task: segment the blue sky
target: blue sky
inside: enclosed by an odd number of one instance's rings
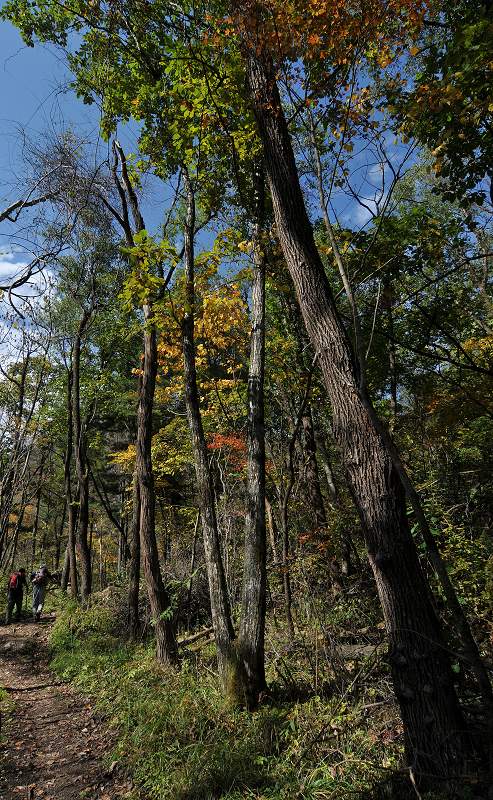
[[[0,21],[0,210],[19,197],[19,178],[23,175],[22,152],[22,132],[26,131],[30,138],[39,139],[48,131],[59,131],[68,127],[75,129],[79,134],[97,142],[99,135],[99,118],[97,106],[85,106],[69,89],[70,73],[60,53],[54,47],[37,45],[33,48],[26,47],[16,29],[7,22]],[[0,283],[7,275],[12,274],[12,265],[25,263],[27,258],[20,242],[15,244],[12,239],[13,226],[3,222],[0,231]],[[147,227],[152,230],[158,226],[163,214],[164,187],[148,183],[144,208]],[[127,125],[119,131],[119,138],[126,152],[137,152],[137,130],[136,125]]]
[[[17,31],[8,23],[0,21],[0,207],[3,208],[18,197],[19,177],[23,174],[21,147],[23,129],[33,136],[41,134],[51,124],[59,124],[64,117],[75,123],[94,124],[94,115],[90,109],[82,109],[70,93],[63,93],[61,89],[68,79],[68,75],[56,53],[46,48],[26,48]],[[11,239],[12,227],[4,222],[0,231],[0,278],[7,277],[13,263],[25,260],[25,254],[16,251]]]
[[[8,23],[0,22],[0,209],[19,197],[19,177],[23,175],[22,152],[22,131],[25,130],[30,138],[40,138],[48,131],[59,131],[69,127],[85,138],[97,143],[99,135],[99,118],[97,106],[85,106],[69,88],[70,76],[62,53],[51,46],[37,44],[34,48],[26,48],[16,29]],[[28,262],[29,242],[26,238],[24,253],[16,247],[23,246],[22,237],[16,241],[10,237],[14,228],[3,222],[0,226],[0,284],[7,275],[12,273],[12,264]],[[162,221],[170,191],[156,180],[148,178],[143,205],[146,226],[154,232]],[[333,201],[341,222],[356,228],[367,223],[370,215],[350,197],[336,190]],[[127,153],[137,151],[138,128],[135,123],[122,127],[118,132],[118,137]],[[363,180],[358,189],[373,190],[379,183],[378,174],[366,173],[366,152],[361,159],[355,152],[352,165],[356,169],[360,163],[371,184]],[[390,146],[389,151],[394,151],[391,158],[402,156],[398,148]],[[105,143],[100,140],[102,156],[105,150]],[[370,186],[375,179],[375,187]]]

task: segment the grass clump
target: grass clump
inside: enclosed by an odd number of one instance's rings
[[[53,667],[61,677],[71,680],[82,690],[96,699],[98,707],[115,730],[117,743],[113,756],[127,766],[136,782],[149,800],[239,800],[245,798],[260,800],[323,800],[348,798],[369,790],[377,778],[396,765],[400,756],[400,727],[394,711],[370,689],[359,692],[353,683],[345,696],[324,697],[314,694],[303,702],[284,698],[280,692],[254,714],[229,708],[207,658],[185,657],[179,670],[162,667],[155,662],[153,646],[125,644],[115,636],[112,613],[97,605],[85,610],[70,602],[59,614],[52,633]]]

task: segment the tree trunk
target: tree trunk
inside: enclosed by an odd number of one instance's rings
[[[36,504],[35,515],[32,528],[32,548],[31,561],[34,570],[34,565],[36,558],[36,550],[39,521],[41,501],[41,488],[43,477],[43,469],[44,465],[42,462],[38,485],[36,491]],[[40,556],[42,559],[42,550],[40,550]]]
[[[294,639],[295,632],[292,611],[292,597],[291,580],[289,544],[289,532],[288,513],[289,497],[291,492],[285,491],[281,501],[280,508],[282,543],[282,573],[286,620],[290,640]]]
[[[361,521],[369,558],[377,585],[389,639],[392,677],[403,720],[408,763],[418,783],[423,786],[457,775],[463,770],[466,746],[463,733],[465,725],[456,694],[449,662],[442,640],[440,625],[430,601],[428,588],[422,572],[408,523],[403,487],[385,442],[375,423],[370,401],[362,390],[349,339],[340,319],[325,271],[314,241],[312,228],[306,212],[290,138],[276,83],[274,68],[267,53],[247,50],[247,72],[257,124],[264,149],[278,236],[295,288],[307,331],[318,358],[325,386],[332,406],[334,439],[340,450],[351,490]]]
[[[80,393],[80,371],[81,339],[89,318],[89,312],[85,311],[74,340],[72,366],[73,381],[72,394],[72,411],[74,434],[74,446],[75,462],[78,481],[78,502],[77,549],[80,560],[81,582],[81,596],[83,601],[87,600],[91,594],[92,584],[92,569],[90,548],[88,542],[89,516],[89,472],[86,454],[86,434],[81,418]]]
[[[229,600],[220,546],[216,512],[214,490],[201,416],[196,371],[194,333],[194,310],[195,304],[194,265],[195,201],[192,184],[185,172],[185,179],[187,191],[187,212],[185,228],[185,245],[184,254],[186,287],[185,310],[182,325],[182,341],[183,351],[186,406],[194,456],[198,498],[200,508],[206,565],[208,576],[212,620],[215,637],[219,670],[226,694],[234,701],[238,690],[237,660],[233,643],[235,635],[231,619]]]
[[[71,476],[71,464],[73,452],[73,403],[72,399],[73,387],[73,370],[71,365],[67,372],[67,440],[64,461],[64,477],[68,519],[67,566],[63,571],[61,585],[62,589],[66,590],[70,582],[70,594],[73,598],[77,598],[78,587],[76,557],[76,534],[77,514],[75,505],[73,500]]]
[[[279,561],[277,550],[277,528],[275,518],[274,518],[272,506],[267,496],[266,495],[265,500],[267,527],[269,534],[269,539],[272,556],[273,564],[277,565]]]
[[[19,478],[24,470],[19,468],[22,458],[22,446],[25,433],[25,427],[23,433],[23,416],[25,407],[26,383],[30,365],[30,352],[28,351],[23,361],[19,379],[14,381],[18,391],[18,398],[16,403],[15,418],[13,429],[13,438],[8,461],[0,485],[0,562],[2,566],[7,560],[7,553],[9,549],[8,534],[16,494],[19,489]]]
[[[128,531],[129,515],[125,508],[126,488],[126,482],[122,480],[120,495],[121,509],[120,514],[121,526],[119,538],[118,563],[118,573],[119,575],[126,572],[129,559],[131,555],[128,540]]]
[[[62,591],[66,592],[69,583],[70,571],[70,567],[68,546],[65,547],[64,558],[61,572],[60,585]]]
[[[152,417],[157,369],[157,348],[155,324],[152,319],[152,308],[148,305],[144,305],[144,358],[142,372],[139,382],[139,397],[137,417],[136,470],[139,495],[135,500],[140,507],[140,540],[144,577],[146,583],[156,637],[156,655],[159,662],[175,662],[177,657],[177,646],[173,622],[170,596],[164,584],[161,572],[155,530],[155,493],[151,454],[152,442]]]
[[[61,546],[62,538],[65,525],[65,521],[67,508],[67,499],[65,496],[64,502],[60,524],[58,534],[56,534],[55,551],[55,557],[54,561],[55,571],[58,572],[60,564]],[[66,588],[67,582],[65,585],[65,590]],[[68,576],[68,570],[67,573]]]
[[[253,238],[254,275],[252,293],[250,359],[248,379],[247,469],[247,507],[245,530],[243,585],[238,649],[246,679],[245,684],[246,703],[249,708],[256,708],[260,693],[266,689],[264,654],[265,617],[266,607],[266,524],[265,501],[265,434],[264,401],[265,333],[265,259],[262,248],[262,235],[264,212],[264,183],[263,174],[256,174],[257,216]]]
[[[194,528],[194,533],[192,545],[192,550],[190,562],[190,574],[187,593],[187,630],[190,631],[191,623],[191,605],[193,581],[196,559],[197,544],[200,519],[200,510],[197,514],[196,520]]]
[[[129,573],[128,606],[128,621],[129,637],[135,641],[138,637],[140,628],[139,611],[140,566],[140,495],[138,478],[136,473],[134,473],[133,480],[133,507],[131,537],[131,555]]]
[[[177,646],[172,616],[171,599],[162,579],[155,530],[155,494],[151,455],[152,441],[152,418],[157,370],[157,352],[156,329],[153,317],[152,301],[148,300],[143,306],[144,322],[144,355],[141,375],[139,379],[138,393],[136,456],[135,472],[138,484],[138,492],[134,492],[134,524],[139,520],[141,556],[145,581],[156,633],[156,656],[160,662],[175,662],[177,657]],[[129,207],[132,214],[136,232],[145,231],[145,224],[140,209],[138,199],[128,173],[125,154],[116,139],[113,144],[115,159],[112,171],[115,184],[121,203],[121,215],[110,207],[111,211],[122,227],[128,247],[136,247],[129,215]],[[174,270],[170,270],[162,290],[168,285]],[[117,173],[117,161],[121,168],[121,180]]]

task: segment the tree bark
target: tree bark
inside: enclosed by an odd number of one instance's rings
[[[267,527],[269,535],[269,539],[272,556],[273,564],[277,566],[279,559],[277,549],[277,528],[271,504],[266,494],[265,500]]]
[[[57,535],[55,530],[56,537],[55,546],[55,560],[54,558],[55,571],[58,572],[60,564],[61,546],[62,538],[65,525],[65,521],[67,509],[67,499],[65,496],[64,502],[58,534]],[[66,583],[65,588],[66,590]]]
[[[74,435],[74,445],[75,463],[78,481],[78,520],[76,541],[80,560],[81,582],[81,595],[83,602],[89,598],[92,588],[92,568],[90,548],[88,542],[89,516],[89,470],[87,460],[87,451],[86,432],[81,417],[80,390],[80,364],[82,337],[90,317],[90,313],[85,311],[81,320],[74,340],[72,362],[73,385],[72,390],[72,412]]]
[[[208,576],[212,620],[215,637],[219,670],[226,694],[234,702],[238,692],[238,679],[237,659],[233,642],[235,635],[232,623],[229,600],[220,546],[215,503],[215,496],[201,416],[196,372],[194,330],[194,311],[195,303],[194,270],[195,199],[192,183],[184,172],[187,195],[187,210],[185,228],[184,256],[186,288],[185,309],[182,325],[182,343],[183,351],[186,407],[194,457],[198,497],[201,517],[205,557]]]
[[[192,550],[190,562],[190,574],[187,593],[187,630],[190,631],[191,621],[191,609],[192,591],[193,581],[196,559],[197,544],[200,521],[200,510],[197,514],[194,528],[194,532],[192,546]]]
[[[304,202],[291,143],[270,57],[260,46],[256,52],[250,42],[246,51],[247,74],[259,133],[263,144],[277,230],[284,256],[293,281],[307,331],[318,358],[325,386],[332,406],[334,439],[341,452],[350,487],[361,521],[369,558],[377,585],[389,639],[392,677],[403,720],[408,763],[419,785],[425,786],[458,774],[463,770],[466,745],[463,733],[465,726],[455,690],[449,662],[442,640],[440,625],[431,603],[407,520],[405,498],[401,481],[380,431],[376,426],[370,402],[363,390],[349,339],[339,316],[328,280],[316,246]]]
[[[144,307],[144,357],[141,376],[139,382],[139,398],[137,414],[136,470],[138,484],[139,496],[137,501],[140,506],[140,538],[143,568],[156,636],[156,655],[159,662],[175,662],[177,657],[177,647],[171,608],[171,598],[164,584],[161,572],[155,530],[155,493],[151,454],[152,442],[152,417],[157,369],[157,347],[155,323],[152,318],[152,307],[147,303]]]
[[[64,470],[65,492],[67,507],[68,533],[67,544],[67,567],[63,571],[61,586],[65,591],[70,583],[70,594],[73,598],[77,598],[78,586],[76,556],[76,535],[77,513],[73,498],[71,475],[71,465],[73,453],[73,370],[71,364],[67,372],[67,438],[64,462]]]
[[[266,689],[264,654],[264,645],[266,602],[266,521],[265,498],[265,431],[264,408],[265,332],[265,258],[263,252],[262,235],[264,212],[264,174],[256,174],[256,196],[257,216],[253,238],[254,277],[252,291],[250,358],[248,380],[247,467],[247,507],[245,532],[243,585],[238,650],[245,675],[245,690],[247,706],[253,708],[257,707],[259,696]]]
[[[140,566],[140,493],[138,477],[135,471],[133,478],[133,505],[131,536],[131,554],[129,572],[128,607],[128,627],[130,639],[135,640],[138,638],[140,628],[139,611]]]

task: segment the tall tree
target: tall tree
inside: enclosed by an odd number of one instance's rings
[[[195,289],[195,273],[194,269],[195,257],[194,246],[196,210],[194,189],[191,179],[184,170],[184,178],[186,189],[186,215],[184,237],[185,306],[182,324],[182,337],[186,407],[193,447],[198,496],[199,496],[205,555],[208,574],[211,609],[220,671],[227,693],[234,697],[237,691],[237,659],[233,642],[235,637],[220,545],[215,502],[215,494],[200,409],[196,370],[194,331]]]
[[[163,580],[159,562],[155,528],[155,510],[156,502],[151,453],[153,429],[153,410],[157,369],[157,338],[153,307],[153,292],[149,289],[144,292],[142,308],[144,323],[143,346],[143,359],[138,388],[136,459],[136,488],[133,494],[134,510],[134,524],[139,518],[140,546],[143,563],[145,580],[156,634],[156,650],[158,661],[171,662],[176,661],[177,649],[171,607],[171,598]],[[135,262],[137,271],[141,270],[144,281],[149,270],[157,266],[160,273],[164,291],[171,278],[173,267],[169,270],[166,280],[163,275],[163,264],[153,264],[139,245],[145,245],[145,225],[140,209],[137,195],[129,177],[125,155],[119,144],[114,142],[115,159],[112,170],[121,205],[121,213],[106,201],[123,230],[129,250]],[[133,574],[131,607],[135,614],[137,574]],[[138,552],[134,542],[133,554],[137,560]],[[129,207],[133,220],[133,228],[130,220]],[[121,171],[121,178],[117,170],[118,163]],[[137,572],[136,562],[132,567]]]
[[[255,221],[252,239],[254,276],[252,287],[250,356],[248,378],[247,475],[247,511],[245,525],[245,546],[241,618],[238,647],[240,658],[246,674],[247,705],[255,707],[261,692],[266,688],[264,657],[265,616],[266,600],[266,527],[265,450],[264,380],[265,368],[265,281],[266,263],[264,238],[265,212],[265,193],[263,168],[256,166],[254,178],[255,200]]]
[[[332,407],[334,439],[341,451],[353,497],[360,516],[370,561],[378,588],[390,642],[390,655],[393,681],[404,724],[408,761],[419,782],[426,783],[426,776],[437,774],[442,780],[461,772],[467,748],[463,734],[464,722],[455,691],[450,664],[444,650],[440,626],[431,603],[408,524],[404,491],[369,398],[361,388],[358,370],[349,340],[338,313],[307,215],[292,147],[276,80],[276,70],[264,36],[261,13],[256,16],[256,32],[245,36],[244,49],[246,70],[260,136],[264,147],[266,167],[279,239],[294,285],[306,328],[318,359]]]
[[[89,468],[87,456],[87,427],[88,419],[81,419],[81,407],[80,384],[81,380],[80,367],[82,340],[91,319],[93,308],[84,310],[76,331],[73,344],[71,357],[72,399],[72,407],[71,420],[73,425],[75,462],[78,482],[78,522],[76,530],[76,538],[81,570],[81,596],[84,601],[88,599],[92,589],[92,562],[89,541]],[[74,578],[71,574],[71,584]]]

